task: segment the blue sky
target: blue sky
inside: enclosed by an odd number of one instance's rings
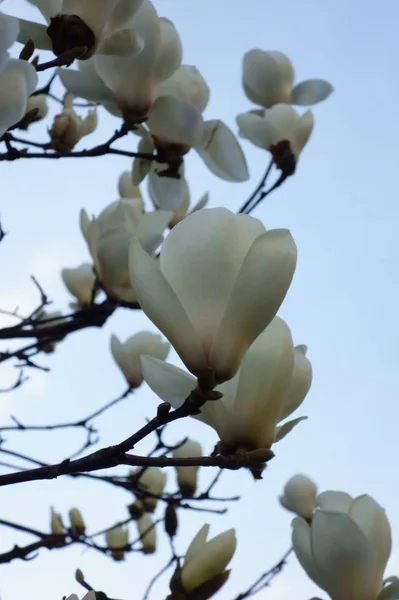
[[[223,517],[210,519],[215,533],[236,525],[239,545],[233,564],[233,576],[219,597],[231,598],[252,582],[260,572],[273,565],[289,546],[291,516],[279,507],[277,497],[288,477],[298,472],[307,473],[324,489],[342,489],[353,494],[370,493],[386,508],[393,529],[394,549],[399,547],[398,475],[396,465],[399,448],[397,432],[398,307],[397,183],[399,122],[396,117],[399,92],[397,72],[399,4],[391,0],[378,4],[371,0],[323,2],[316,0],[269,2],[265,0],[163,0],[154,2],[160,14],[174,20],[184,43],[184,63],[197,65],[211,87],[211,100],[205,116],[223,119],[233,128],[235,115],[252,107],[240,88],[242,54],[253,47],[284,51],[294,62],[298,80],[320,76],[334,83],[335,95],[314,108],[316,127],[294,176],[254,213],[269,227],[289,227],[298,245],[299,259],[294,282],[280,313],[290,326],[296,343],[307,343],[314,370],[314,386],[300,412],[310,417],[279,445],[262,482],[254,483],[247,473],[226,473],[220,494],[240,493],[244,498]],[[54,300],[54,307],[66,310],[68,298],[59,277],[60,269],[89,259],[77,225],[81,206],[95,214],[116,197],[116,182],[120,172],[131,167],[128,159],[109,157],[95,160],[31,161],[1,165],[2,194],[1,217],[9,233],[0,250],[2,308],[29,307],[37,300],[28,276],[34,273]],[[31,381],[21,390],[0,400],[0,410],[5,419],[10,411],[26,422],[62,420],[80,416],[124,391],[124,383],[109,355],[108,340],[113,331],[123,338],[142,328],[153,328],[141,314],[121,310],[102,331],[89,331],[69,338],[45,362],[53,369],[50,375],[33,372]],[[166,540],[160,535],[161,554],[151,557],[131,557],[122,565],[80,550],[44,553],[36,560],[3,567],[0,582],[2,600],[21,597],[29,591],[49,600],[79,590],[72,577],[78,565],[93,584],[116,598],[137,598],[145,585],[145,577],[166,560]],[[66,479],[47,483],[34,483],[2,490],[1,516],[46,529],[50,504],[65,513],[72,505],[79,505],[93,530],[125,516],[126,494]],[[267,161],[266,154],[244,142],[252,180],[243,184],[228,184],[211,175],[195,156],[188,159],[187,173],[194,199],[209,190],[212,204],[237,209],[258,183]],[[99,422],[104,432],[104,444],[120,441],[154,413],[157,401],[145,388]],[[288,568],[261,597],[284,600],[322,595],[291,558]],[[8,434],[9,445],[40,458],[58,460],[74,449],[65,435],[27,436],[22,442]],[[171,438],[191,432],[210,452],[217,438],[198,423],[171,426]],[[180,552],[203,521],[202,515],[183,514]],[[101,112],[101,127],[81,147],[105,140],[118,122]],[[21,0],[3,1],[1,10],[34,19],[36,11]],[[20,539],[0,529],[0,547],[7,549]],[[388,575],[399,574],[399,551],[394,552]],[[36,125],[37,138],[45,138],[44,126]]]

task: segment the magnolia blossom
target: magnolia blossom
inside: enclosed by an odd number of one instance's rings
[[[169,340],[189,370],[209,386],[233,378],[247,349],[274,317],[288,290],[296,266],[296,246],[288,230],[274,230],[267,232],[259,220],[247,215],[237,215],[224,208],[201,210],[187,217],[170,232],[161,248],[159,268],[145,252],[137,241],[133,240],[130,252],[130,273],[141,308]]]
[[[104,54],[115,54],[123,56],[129,56],[140,52],[143,47],[143,41],[132,25],[132,19],[142,4],[143,0],[102,0],[98,3],[91,0],[28,0],[39,9],[47,24],[43,24],[19,19],[20,29],[18,40],[24,44],[31,38],[34,42],[36,48],[53,51],[56,56],[61,56],[70,52],[78,54],[80,59],[87,59],[95,53]]]
[[[85,210],[81,210],[80,219],[81,230],[89,247],[98,281],[110,297],[127,302],[133,302],[137,300],[136,293],[130,279],[128,261],[129,247],[134,236],[147,253],[146,257],[150,260],[163,239],[162,235],[172,216],[172,212],[164,211],[159,211],[143,214],[141,208],[141,203],[129,198],[124,198],[112,203],[105,208],[96,219],[95,216],[90,220]]]
[[[292,541],[297,558],[311,579],[321,588],[327,592],[332,600],[397,600],[399,596],[399,580],[393,577],[391,585],[384,585],[383,576],[391,551],[391,534],[389,522],[383,509],[374,499],[367,495],[360,496],[354,499],[344,492],[326,492],[318,496],[319,509],[315,511],[310,524],[300,517],[295,518],[293,522]]]
[[[179,178],[162,176],[162,172],[169,167],[166,164],[154,163],[151,167],[147,181],[148,183],[148,192],[151,200],[155,208],[167,209],[171,209],[175,212],[169,225],[170,229],[187,216],[190,203],[190,193],[187,180],[184,175],[184,163],[182,163],[179,169]],[[190,213],[205,207],[208,202],[208,194],[205,194],[192,208]]]
[[[34,92],[38,81],[38,77],[33,65],[23,60],[10,59],[7,51],[16,40],[19,30],[18,22],[12,18],[0,12],[0,137],[11,127],[17,123],[24,117],[29,96]]]
[[[163,360],[166,359],[171,345],[167,342],[163,342],[160,335],[148,332],[141,332],[129,337],[123,345],[115,334],[111,336],[111,351],[114,359],[121,370],[131,388],[139,387],[143,381],[143,377],[140,359],[141,355],[149,355]]]
[[[92,264],[84,263],[75,268],[64,268],[61,273],[62,278],[65,285],[68,290],[76,299],[78,303],[71,303],[72,308],[84,308],[90,305],[93,299],[98,292],[95,288],[95,275]]]
[[[265,108],[269,108],[276,104],[283,103],[301,105],[311,105],[325,100],[333,91],[332,85],[326,81],[318,79],[306,80],[294,86],[294,68],[288,57],[280,51],[265,51],[258,49],[253,49],[245,54],[243,62],[243,70],[242,81],[245,93],[249,100]]]
[[[214,594],[225,583],[230,572],[224,570],[233,557],[236,547],[235,529],[231,529],[207,541],[210,526],[206,523],[199,531],[190,544],[186,553],[180,574],[179,586],[182,591],[187,593],[197,589],[205,583],[214,585]]]
[[[149,514],[145,514],[137,520],[137,525],[138,531],[142,545],[142,550],[144,554],[153,554],[156,550],[156,529],[153,520]]]
[[[37,122],[43,119],[47,116],[49,108],[48,106],[47,95],[43,94],[39,94],[33,95],[28,99],[26,106],[25,117],[29,117],[29,123]]]
[[[112,557],[117,561],[124,560],[124,557],[126,549],[129,545],[129,530],[121,526],[116,526],[106,532],[106,543],[111,552]]]
[[[166,483],[166,475],[163,470],[157,467],[150,467],[142,469],[140,468],[131,471],[129,478],[137,481],[136,489],[142,490],[143,494],[138,496],[146,512],[154,512],[158,501],[158,497],[163,493]]]
[[[143,212],[145,211],[145,206],[143,198],[139,187],[133,184],[132,173],[128,171],[124,171],[120,176],[118,182],[118,191],[121,198],[129,198],[134,199],[137,207],[139,209]]]
[[[207,192],[192,206],[189,212],[191,196],[190,191],[187,184],[186,192],[184,196],[183,200],[180,205],[178,205],[174,212],[173,218],[169,224],[170,229],[171,229],[183,220],[187,216],[201,209],[206,207],[209,201],[209,193]]]
[[[51,508],[51,518],[50,523],[51,529],[51,533],[55,535],[62,535],[65,533],[65,529],[63,523],[61,515],[55,512],[53,508]]]
[[[82,598],[82,600],[96,600],[96,595],[94,591],[88,591]],[[67,600],[79,600],[79,598],[76,594],[72,594],[65,599]]]
[[[97,126],[97,112],[95,108],[90,110],[85,118],[78,116],[75,112],[73,106],[73,96],[67,93],[64,99],[64,111],[55,117],[54,122],[49,132],[51,140],[51,145],[53,149],[62,152],[70,152],[80,140],[94,131]]]
[[[83,534],[85,532],[86,526],[82,515],[78,508],[72,508],[69,512],[69,517],[71,525],[72,528],[76,530],[79,534]]]
[[[146,119],[149,110],[156,97],[156,86],[162,81],[170,77],[180,65],[182,53],[181,42],[172,22],[164,18],[159,18],[154,8],[149,0],[143,0],[141,7],[131,21],[131,25],[140,35],[143,41],[143,49],[140,54],[131,56],[110,56],[96,55],[91,61],[79,64],[79,70],[62,69],[58,71],[63,84],[73,94],[104,105],[112,114],[124,117],[126,123],[132,127]]]
[[[181,466],[176,468],[177,476],[179,488],[183,495],[187,497],[192,497],[196,491],[197,483],[197,475],[199,467],[197,466]],[[201,444],[188,438],[184,443],[173,451],[173,458],[187,458],[202,457],[202,449]]]
[[[282,319],[276,317],[266,329],[249,348],[235,377],[219,385],[214,389],[224,395],[220,400],[207,402],[201,408],[200,414],[195,417],[215,429],[222,443],[222,450],[245,452],[265,448],[282,439],[305,417],[296,418],[279,426],[277,424],[291,414],[303,401],[310,387],[312,374],[311,364],[303,353],[303,347],[293,348],[290,330]],[[175,408],[179,407],[195,388],[197,383],[193,377],[174,366],[149,357],[142,357],[142,366],[144,378],[153,391]]]
[[[285,486],[283,494],[280,498],[280,502],[286,509],[291,511],[302,517],[307,521],[311,520],[316,504],[317,487],[314,482],[304,475],[299,474],[292,477]]]
[[[250,140],[254,145],[271,152],[277,167],[283,170],[294,170],[296,161],[309,138],[313,129],[314,121],[312,112],[308,111],[300,115],[290,106],[283,104],[278,104],[258,115],[250,112],[238,115],[237,120],[240,136]]]

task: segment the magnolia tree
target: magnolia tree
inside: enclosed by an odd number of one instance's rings
[[[90,531],[79,508],[71,506],[67,521],[49,506],[49,529],[41,532],[29,524],[0,520],[0,525],[35,539],[0,551],[0,564],[35,558],[42,549],[57,550],[62,562],[62,550],[76,544],[117,561],[133,560],[135,553],[154,554],[160,535],[170,540],[169,562],[149,580],[146,596],[184,600],[206,600],[218,592],[240,566],[228,569],[239,541],[233,529],[218,533],[205,522],[181,555],[175,549],[181,510],[215,511],[208,504],[224,470],[248,469],[254,478],[260,480],[280,441],[306,417],[295,415],[311,387],[312,371],[305,344],[295,346],[289,326],[277,314],[294,276],[298,249],[288,229],[266,230],[262,222],[251,215],[254,208],[296,172],[298,160],[314,129],[312,111],[300,109],[326,100],[333,90],[328,82],[316,79],[295,83],[292,63],[283,52],[249,48],[242,63],[242,87],[255,108],[237,116],[237,135],[220,119],[205,120],[203,114],[211,93],[196,66],[182,64],[182,41],[172,21],[158,14],[149,0],[31,0],[43,16],[39,23],[0,14],[0,160],[4,163],[35,158],[45,160],[112,155],[132,158],[132,171],[121,173],[118,184],[119,198],[94,216],[82,209],[79,224],[88,249],[80,265],[62,270],[61,277],[73,299],[67,312],[51,312],[48,292],[34,279],[40,299],[27,316],[12,312],[13,324],[0,330],[0,363],[15,363],[21,374],[11,386],[0,391],[10,393],[24,384],[29,369],[41,369],[43,354],[54,353],[69,335],[90,327],[101,328],[119,308],[143,312],[160,331],[127,331],[124,340],[111,336],[110,353],[126,381],[126,392],[77,421],[32,426],[17,420],[0,428],[2,432],[12,432],[84,429],[87,436],[83,447],[57,464],[35,461],[2,438],[0,486],[23,486],[25,482],[73,476],[128,491],[132,497],[123,522],[106,522],[100,531]],[[292,522],[292,547],[235,599],[240,600],[265,590],[293,552],[309,577],[333,600],[399,600],[399,578],[384,576],[391,549],[390,526],[383,508],[367,494],[354,498],[342,491],[319,492],[311,479],[298,473],[288,481],[280,497],[281,506],[296,514]],[[266,174],[236,215],[225,207],[207,208],[207,195],[191,207],[185,172],[185,157],[195,151],[213,175],[234,184],[250,178],[239,137],[265,151]],[[100,415],[111,418],[113,407],[146,383],[159,400],[156,413],[114,446],[102,447],[96,420]],[[193,418],[214,429],[219,439],[211,455],[203,455],[201,442],[182,435],[172,443],[164,441],[168,423]],[[119,118],[119,128],[101,144],[79,149],[79,142],[98,128],[104,110]],[[85,599],[108,598],[112,591],[99,591],[78,568],[75,577],[85,591]],[[214,476],[206,489],[198,488],[198,468],[210,469]],[[30,126],[37,121],[43,121],[42,141],[29,137]],[[22,470],[8,463],[12,456],[26,459],[35,467]],[[186,368],[181,369],[167,361],[172,346]],[[177,471],[176,489],[167,492],[165,488],[171,470]],[[140,451],[146,437],[155,440],[151,453]],[[53,120],[46,120],[50,102],[60,110]],[[156,585],[163,574],[169,573],[169,588]],[[131,151],[117,147],[120,139],[127,138]]]

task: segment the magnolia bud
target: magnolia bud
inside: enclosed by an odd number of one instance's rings
[[[283,495],[279,499],[282,506],[309,521],[312,519],[313,513],[316,506],[317,487],[314,482],[307,477],[301,474],[299,474],[292,477],[285,486]]]
[[[140,494],[140,499],[146,512],[154,512],[158,501],[158,497],[162,494],[166,484],[166,475],[159,467],[147,467],[149,468],[139,469],[131,472],[130,478],[137,478],[137,488],[143,491],[143,495]],[[152,495],[145,495],[145,491]],[[141,471],[143,473],[139,475]]]
[[[86,527],[81,512],[76,508],[72,508],[69,512],[69,517],[72,529],[73,528],[79,534],[83,534],[85,531]]]
[[[121,526],[116,526],[106,532],[106,542],[109,549],[114,560],[119,561],[124,560],[126,550],[129,545],[129,532]]]
[[[142,544],[142,550],[144,554],[153,554],[156,550],[156,531],[155,526],[151,517],[149,514],[144,514],[137,522],[138,530]]]
[[[189,466],[181,467],[176,467],[177,476],[179,488],[183,496],[188,497],[192,497],[196,491],[197,483],[197,475],[199,467],[197,466]],[[187,439],[187,441],[178,448],[173,451],[173,458],[187,458],[202,457],[202,446],[197,442]]]
[[[175,504],[169,503],[166,508],[165,515],[164,523],[166,532],[171,539],[175,536],[177,531],[178,525],[177,513]]]
[[[30,120],[31,123],[44,119],[48,113],[48,109],[47,96],[44,94],[38,94],[29,97],[27,102],[26,109],[26,115],[32,111],[35,111],[34,116]]]
[[[51,508],[51,530],[52,534],[57,535],[64,535],[65,529],[63,524],[61,515],[55,512],[53,508]]]

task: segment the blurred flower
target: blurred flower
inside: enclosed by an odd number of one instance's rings
[[[177,476],[179,488],[183,496],[188,497],[192,497],[195,493],[197,485],[197,475],[199,467],[197,466],[181,466],[176,468]],[[184,443],[173,451],[173,458],[193,458],[203,456],[201,444],[188,438]]]
[[[121,198],[130,198],[136,201],[137,208],[144,212],[145,210],[145,206],[143,198],[139,187],[133,184],[132,173],[128,171],[124,171],[120,176],[118,182],[118,191]]]
[[[137,199],[123,198],[120,200],[112,203],[103,210],[98,217],[94,217],[90,220],[85,210],[81,211],[80,218],[81,230],[86,241],[93,260],[96,274],[99,282],[107,294],[114,299],[129,302],[135,302],[137,297],[129,275],[128,261],[129,247],[133,238],[136,238],[141,245],[149,260],[153,261],[152,257],[163,239],[163,233],[173,214],[167,211],[159,211],[143,214]]]
[[[53,508],[51,508],[51,519],[50,523],[51,529],[51,533],[55,535],[64,535],[65,531],[61,515],[55,512]]]
[[[156,530],[154,522],[149,514],[145,514],[137,520],[137,526],[139,535],[141,539],[142,545],[142,550],[144,554],[151,554],[155,553],[156,549]]]
[[[121,370],[131,388],[135,388],[141,385],[143,378],[140,359],[141,355],[149,355],[164,360],[169,352],[170,346],[169,342],[163,342],[160,335],[148,332],[139,332],[129,338],[122,344],[116,335],[111,335],[111,352],[115,361]]]
[[[28,98],[26,106],[25,118],[27,118],[29,124],[39,121],[43,119],[47,116],[49,109],[47,99],[47,95],[43,94],[36,94],[38,95],[33,95]]]
[[[56,56],[61,56],[67,53],[77,56],[82,59],[87,59],[95,53],[106,54],[118,54],[122,56],[138,53],[143,49],[143,42],[141,38],[132,26],[132,18],[141,5],[143,0],[102,0],[101,3],[90,0],[28,0],[39,9],[47,24],[32,22],[22,19],[18,19],[20,30],[18,40],[24,44],[31,38],[34,42],[37,49],[52,50]]]
[[[19,30],[18,22],[14,19],[0,12],[0,138],[11,127],[19,122],[24,117],[29,96],[34,92],[38,81],[38,77],[33,65],[24,60],[9,59],[8,50],[16,40]]]
[[[78,116],[73,109],[73,96],[67,93],[64,99],[64,108],[63,112],[56,116],[49,132],[51,140],[51,147],[55,150],[61,152],[70,152],[80,140],[94,131],[97,126],[97,112],[95,108],[90,110],[85,118]]]
[[[327,592],[332,600],[394,600],[399,598],[399,581],[395,581],[390,585],[383,587],[383,575],[391,550],[391,531],[385,512],[375,500],[366,494],[354,499],[344,492],[325,492],[318,497],[319,509],[315,511],[310,524],[300,517],[295,518],[293,522],[292,540],[295,553],[300,563],[310,578],[321,588]]]
[[[236,547],[235,529],[230,529],[208,541],[207,538],[209,531],[209,525],[207,524],[201,528],[188,547],[181,570],[179,583],[183,592],[189,593],[207,584],[209,591],[212,590],[212,595],[222,587],[228,578],[229,572],[224,570],[233,557]],[[209,598],[210,594],[205,597]]]
[[[96,600],[96,595],[94,591],[88,591],[82,598],[82,600]],[[65,599],[67,600],[79,600],[79,598],[76,594],[72,594]]]
[[[75,268],[64,268],[61,273],[63,281],[69,292],[77,299],[77,303],[71,303],[71,307],[76,308],[84,308],[90,305],[94,297],[98,294],[98,290],[95,290],[95,275],[92,264],[84,263]]]
[[[206,402],[201,408],[201,412],[196,418],[216,429],[223,446],[222,450],[245,452],[269,447],[274,443],[284,438],[303,417],[297,418],[280,426],[276,425],[293,412],[303,401],[310,387],[312,374],[311,365],[301,351],[293,347],[290,330],[282,319],[276,317],[263,333],[257,337],[247,352],[235,377],[217,386],[214,390],[224,395],[220,400]],[[179,407],[195,388],[197,384],[196,380],[188,374],[174,366],[149,357],[142,357],[142,366],[144,379],[154,392],[175,408]]]
[[[72,528],[75,529],[78,534],[82,534],[85,532],[86,526],[82,515],[78,508],[72,508],[69,512],[69,517],[71,525]]]
[[[154,512],[158,501],[158,497],[162,495],[165,487],[167,478],[163,470],[157,467],[149,467],[145,468],[140,468],[131,471],[129,478],[135,482],[135,486],[138,490],[142,490],[143,494],[138,494],[138,497],[146,512]]]
[[[326,81],[318,79],[304,81],[293,87],[294,77],[294,69],[291,62],[287,56],[281,52],[275,51],[265,51],[258,49],[254,49],[244,54],[242,81],[245,93],[249,100],[265,108],[269,108],[280,103],[302,105],[311,105],[325,100],[333,91],[332,85]]]
[[[188,369],[208,387],[232,378],[238,369],[247,349],[273,318],[284,298],[292,279],[296,263],[296,246],[288,230],[274,230],[267,232],[260,221],[247,215],[236,215],[223,207],[198,211],[185,219],[170,232],[162,246],[159,268],[134,239],[130,251],[130,269],[140,307],[170,341]]]
[[[299,474],[292,477],[285,485],[283,495],[279,498],[282,506],[300,516],[307,521],[311,520],[316,504],[317,487],[314,482],[304,475]]]
[[[107,547],[111,550],[111,554],[115,561],[119,561],[124,560],[126,549],[129,545],[129,533],[128,529],[121,526],[116,526],[106,532],[106,541]]]

